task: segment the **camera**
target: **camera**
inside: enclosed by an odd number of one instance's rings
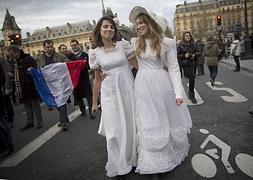
[[[189,53],[189,58],[192,59],[193,58],[193,54],[191,53]]]

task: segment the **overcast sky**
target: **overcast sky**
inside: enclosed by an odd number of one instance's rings
[[[98,20],[101,16],[102,5],[101,4],[101,0],[0,0],[0,28],[2,28],[4,18],[6,12],[6,8],[8,8],[11,15],[15,17],[16,22],[21,29],[23,36],[27,32],[33,33],[37,29],[45,28],[47,26],[49,27],[66,24],[67,22],[71,23],[78,22],[86,20],[92,21],[93,20]],[[121,24],[130,25],[128,18],[129,13],[133,7],[138,5],[144,7],[149,10],[151,10],[159,15],[164,16],[168,21],[170,27],[173,28],[173,19],[175,11],[175,6],[178,4],[182,4],[185,0],[104,0],[105,7],[111,7],[113,13],[117,13]],[[198,0],[187,0],[187,2],[192,2]],[[2,38],[2,33],[0,33],[0,38]]]

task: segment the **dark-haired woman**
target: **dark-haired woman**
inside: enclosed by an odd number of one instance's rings
[[[189,80],[189,99],[193,102],[191,103],[195,104],[197,103],[197,99],[196,101],[194,91],[195,81],[195,77],[197,61],[197,56],[200,54],[197,47],[196,43],[195,43],[191,33],[189,32],[184,32],[183,35],[183,37],[178,46],[177,51],[177,55],[179,64],[183,71],[184,76],[188,78]]]
[[[106,137],[108,158],[107,165],[106,163],[107,176],[112,177],[129,173],[134,165],[136,167],[136,141],[135,136],[136,132],[134,112],[134,101],[133,76],[129,67],[130,64],[136,67],[137,63],[134,54],[134,52],[131,48],[130,43],[122,39],[121,41],[117,41],[117,29],[115,23],[111,17],[102,17],[98,22],[96,27],[94,30],[94,40],[97,46],[97,48],[89,50],[90,66],[94,71],[95,77],[93,84],[93,100],[92,111],[98,111],[97,100],[100,91],[101,89],[101,103],[102,111],[100,124],[98,133]],[[107,77],[102,81],[104,75]],[[101,72],[103,72],[103,77],[101,76]]]

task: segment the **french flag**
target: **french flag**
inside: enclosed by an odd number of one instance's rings
[[[72,61],[61,63],[53,63],[46,66],[42,68],[35,69],[35,68],[30,70],[30,72],[33,78],[39,94],[40,96],[47,105],[47,106],[52,107],[57,107],[57,108],[67,103],[68,98],[72,94],[73,90],[77,85],[79,80],[80,72],[87,64],[87,61],[79,60],[75,60],[77,61]]]

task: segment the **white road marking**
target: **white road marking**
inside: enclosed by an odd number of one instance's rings
[[[212,161],[213,160],[206,155],[204,154],[195,154],[192,159],[191,161],[193,168],[197,173],[203,177],[208,178],[212,178],[216,175],[217,169],[215,163]]]
[[[17,165],[26,158],[34,152],[41,146],[57,134],[61,129],[62,128],[58,127],[58,123],[57,123],[45,132],[28,144],[21,149],[10,156],[5,160],[1,163],[0,162],[0,167],[12,167]],[[69,118],[70,123],[80,115],[80,109],[76,110],[68,116]]]
[[[221,97],[224,101],[238,103],[244,102],[248,101],[248,99],[235,91],[233,89],[225,87],[219,87],[215,86],[213,87],[210,82],[205,83],[212,89],[215,90],[226,91],[232,95],[233,96],[221,96]],[[215,82],[216,85],[223,85],[223,83],[219,82]]]
[[[235,159],[236,163],[240,170],[252,178],[253,178],[253,156],[251,156],[247,154],[241,153],[242,154],[238,154]]]

